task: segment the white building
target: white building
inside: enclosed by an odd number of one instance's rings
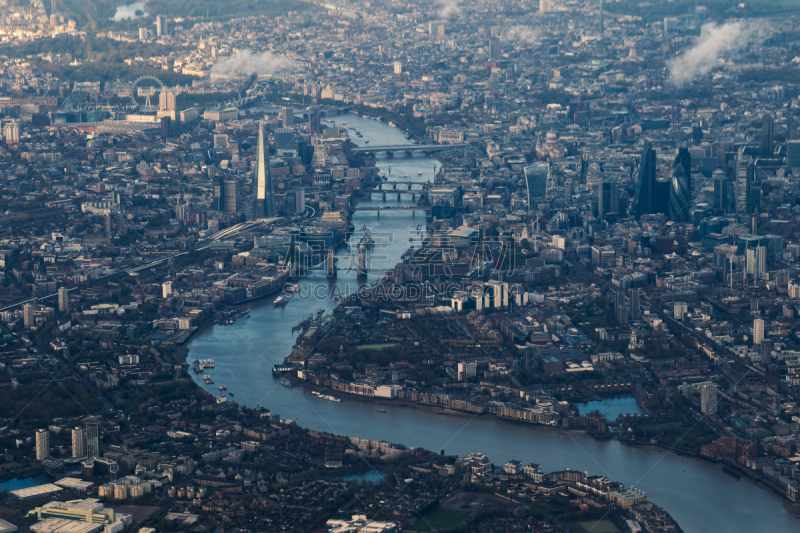
[[[753,344],[760,344],[764,339],[764,319],[755,319],[753,325]]]
[[[714,384],[704,384],[701,388],[701,411],[705,414],[716,414],[717,410],[717,386]]]
[[[458,363],[457,371],[457,377],[458,381],[464,381],[472,377],[475,377],[477,372],[476,371],[477,365],[476,361],[471,361],[469,362],[462,362]]]
[[[85,457],[87,456],[86,445],[86,436],[85,429],[78,427],[71,430],[72,436],[72,457],[76,458]]]
[[[36,460],[41,461],[48,459],[50,455],[49,446],[49,431],[41,429],[36,432]]]

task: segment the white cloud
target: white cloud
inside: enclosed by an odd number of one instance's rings
[[[738,22],[734,22],[718,26],[713,23],[706,24],[702,28],[700,36],[693,46],[680,56],[668,62],[670,78],[676,85],[681,85],[709,72],[717,63],[720,57],[729,54],[733,54],[750,45],[758,36],[758,30],[756,26]]]
[[[246,75],[255,74],[259,75],[270,74],[278,70],[294,70],[298,68],[298,65],[285,56],[279,55],[275,55],[270,52],[265,52],[257,54],[253,54],[248,48],[239,52],[235,55],[218,61],[211,69],[213,73],[225,75]]]

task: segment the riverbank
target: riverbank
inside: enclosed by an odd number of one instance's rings
[[[565,434],[573,436],[581,435],[589,436],[596,440],[613,440],[625,445],[648,452],[665,453],[705,462],[724,472],[726,466],[734,468],[757,487],[779,497],[787,511],[796,516],[800,516],[800,504],[791,501],[780,488],[756,472],[728,462],[699,454],[674,449],[656,443],[632,441],[620,438],[619,434],[612,433],[598,437],[586,429],[568,428],[553,425],[537,424],[501,417],[491,413],[471,413],[433,405],[423,404],[402,399],[390,399],[355,395],[308,383],[293,376],[289,381],[297,388],[309,393],[317,392],[338,398],[344,403],[354,401],[378,407],[398,407],[423,411],[442,416],[455,417],[463,419],[489,418],[514,426],[531,428],[536,431]]]

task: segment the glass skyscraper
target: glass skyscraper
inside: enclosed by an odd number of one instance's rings
[[[639,165],[639,174],[636,185],[633,208],[633,214],[638,219],[643,215],[650,214],[655,212],[655,203],[654,199],[656,188],[656,154],[649,141],[645,141],[641,158]]]
[[[256,188],[256,195],[254,215],[256,219],[267,218],[274,218],[276,214],[274,194],[274,187],[267,152],[264,141],[263,125],[260,124],[257,151]]]
[[[549,171],[549,165],[545,163],[535,163],[525,168],[525,176],[527,188],[528,209],[531,210],[535,209],[537,201],[542,200],[546,197],[547,186],[547,182]]]
[[[86,427],[86,435],[87,453],[89,459],[93,458],[100,457],[99,440],[99,427],[97,422],[87,422]]]

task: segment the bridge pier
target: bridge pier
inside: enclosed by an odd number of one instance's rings
[[[400,201],[401,199],[401,194],[399,191],[397,194],[397,200]]]
[[[383,198],[384,203],[386,200],[386,194],[385,192],[382,194]]]
[[[387,153],[387,157],[393,157],[394,151],[390,150],[387,150],[386,153]]]
[[[397,188],[397,183],[393,183],[392,186],[393,184],[393,189],[396,190]]]
[[[414,192],[412,192],[412,200],[416,200],[416,193]]]
[[[327,261],[327,276],[332,277],[336,276],[335,261],[334,255],[334,251],[332,248],[328,250]]]
[[[366,262],[366,254],[365,247],[361,246],[360,245],[358,255],[358,275],[365,275],[367,271]]]
[[[412,183],[409,182],[408,185],[408,190],[411,191],[412,189]]]

